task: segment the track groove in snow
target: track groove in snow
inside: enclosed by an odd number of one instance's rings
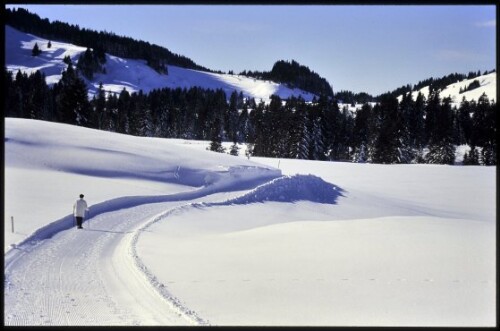
[[[190,323],[165,306],[147,282],[141,280],[141,275],[137,274],[132,277],[124,271],[134,272],[135,266],[122,262],[128,246],[119,245],[133,234],[127,230],[136,227],[138,222],[144,222],[144,215],[155,214],[165,207],[162,203],[135,207],[101,215],[94,218],[90,229],[87,221],[83,230],[73,228],[54,235],[51,239],[45,240],[30,252],[8,264],[5,273],[5,280],[8,285],[5,289],[5,325],[185,325]],[[120,286],[120,297],[116,298],[115,286]],[[124,284],[125,280],[129,281],[135,277],[133,284]]]
[[[199,193],[181,193],[170,197],[171,202],[143,204],[110,212],[102,212],[85,222],[83,230],[72,228],[58,232],[53,229],[45,229],[52,235],[43,240],[41,236],[27,240],[10,252],[5,265],[5,325],[169,325],[176,324],[209,325],[210,323],[188,307],[150,272],[137,253],[136,244],[140,234],[150,226],[174,213],[192,208],[204,208],[218,203],[183,202],[182,198],[197,198],[204,195]],[[251,191],[252,196],[266,194],[273,199],[273,192],[283,193],[283,188],[290,189],[290,183],[306,191],[323,181],[313,176],[283,177],[264,184]],[[235,199],[241,203],[255,202],[246,199],[246,194]],[[205,189],[206,194],[213,193],[217,188]],[[333,186],[325,184],[324,189],[334,190]],[[254,279],[242,279],[241,282],[252,282]],[[295,199],[306,199],[311,197],[307,195]],[[223,203],[234,202],[230,199]],[[219,187],[231,187],[227,184]],[[224,282],[229,280],[219,279]]]

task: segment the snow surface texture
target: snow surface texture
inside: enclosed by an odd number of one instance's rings
[[[16,244],[5,254],[4,313],[6,325],[210,325],[439,326],[495,326],[495,173],[496,167],[423,165],[383,165],[256,158],[235,157],[203,150],[200,144],[187,144],[182,140],[141,138],[53,123],[7,118],[5,130],[5,216],[15,215],[16,229],[11,234],[10,219],[5,219],[6,244]],[[78,194],[84,192],[91,210],[82,230],[59,224],[65,218]]]
[[[219,74],[199,71],[172,66],[168,66],[168,75],[161,75],[148,66],[145,61],[141,60],[126,59],[106,54],[106,74],[96,74],[93,81],[86,81],[90,96],[95,95],[102,81],[104,90],[109,93],[120,93],[124,88],[131,93],[141,90],[146,93],[154,89],[163,88],[188,88],[196,86],[208,89],[223,89],[228,98],[233,91],[242,92],[245,97],[255,98],[256,102],[264,101],[269,104],[271,95],[275,94],[284,99],[294,96],[301,96],[307,101],[311,101],[315,95],[299,89],[291,89],[281,84],[237,75]],[[60,80],[62,72],[67,66],[63,61],[65,56],[69,56],[76,65],[80,55],[86,48],[66,43],[51,41],[53,47],[47,48],[48,40],[29,34],[23,33],[9,26],[5,26],[5,52],[7,69],[15,73],[19,70],[30,73],[40,70],[45,73],[47,84],[54,84]],[[31,52],[36,42],[42,51],[41,55],[37,57],[32,57]]]

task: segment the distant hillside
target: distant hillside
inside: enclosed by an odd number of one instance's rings
[[[51,22],[47,19],[43,19],[24,9],[20,8],[11,10],[6,8],[5,23],[22,32],[29,33],[50,40],[56,40],[91,49],[102,56],[106,53],[117,57],[138,60],[144,60],[146,64],[159,73],[168,73],[167,66],[175,66],[181,68],[223,74],[219,71],[215,71],[197,64],[187,57],[173,53],[163,47],[143,41],[117,35],[111,32],[96,31],[87,29],[74,25],[58,21]],[[272,81],[277,83],[284,84],[290,89],[300,89],[316,95],[334,96],[329,82],[306,67],[295,62],[277,61],[270,72],[243,72],[243,76]]]
[[[451,103],[456,106],[460,104],[464,98],[468,101],[477,100],[484,94],[492,101],[497,101],[496,90],[497,92],[496,75],[495,70],[488,73],[468,76],[472,78],[467,79],[465,75],[456,77],[462,77],[462,80],[457,80],[445,86],[439,79],[431,79],[427,81],[432,84],[423,86],[419,84],[420,89],[412,89],[412,96],[415,100],[419,92],[422,93],[423,96],[427,98],[431,90],[440,90],[440,98],[451,98]],[[398,100],[402,101],[402,94],[398,95]]]
[[[334,93],[334,99],[338,101],[339,105],[346,106],[349,110],[354,111],[361,108],[364,103],[376,103],[387,96],[397,97],[400,102],[403,96],[411,92],[413,100],[415,100],[419,92],[427,99],[430,91],[439,90],[441,98],[450,97],[452,105],[458,107],[464,98],[468,101],[478,101],[483,92],[492,102],[497,100],[496,92],[497,88],[496,79],[496,70],[491,70],[483,73],[479,71],[466,74],[453,73],[439,78],[430,78],[420,81],[414,85],[408,84],[377,96],[373,96],[363,92],[359,93],[354,93],[350,91],[342,91]]]
[[[124,88],[130,93],[141,91],[147,93],[155,89],[168,88],[185,88],[198,87],[215,90],[222,89],[228,98],[235,91],[240,92],[247,98],[253,98],[258,102],[263,101],[269,104],[271,95],[275,94],[286,100],[291,96],[300,97],[307,101],[312,101],[315,95],[299,89],[292,89],[280,84],[237,75],[221,74],[184,68],[168,64],[168,75],[161,74],[154,70],[143,60],[117,57],[109,54],[105,54],[106,61],[103,65],[103,71],[95,73],[91,79],[85,79],[90,96],[96,95],[100,84],[107,93],[119,94]],[[39,70],[45,75],[47,84],[51,85],[59,82],[62,77],[62,72],[68,66],[64,59],[67,58],[77,65],[81,55],[86,53],[86,48],[63,42],[52,40],[50,49],[48,46],[49,40],[35,35],[21,32],[7,25],[5,29],[5,61],[6,69],[15,73],[19,70],[29,73]],[[42,52],[37,56],[32,56],[32,50],[37,43]]]
[[[47,19],[42,19],[37,15],[21,8],[12,10],[8,9],[5,10],[5,24],[9,25],[23,32],[30,33],[51,40],[56,40],[94,49],[98,49],[104,52],[115,56],[133,59],[142,59],[146,61],[149,66],[158,71],[164,65],[172,65],[180,67],[204,71],[209,71],[211,70],[197,64],[187,57],[173,53],[163,47],[143,41],[139,41],[129,37],[119,36],[111,32],[100,32],[78,27],[80,26],[57,21],[51,22]]]
[[[324,95],[329,97],[333,97],[333,91],[329,82],[318,74],[310,70],[307,66],[301,65],[297,62],[293,60],[291,62],[282,60],[281,60],[274,63],[272,70],[268,72],[250,71],[244,71],[239,74],[246,76],[255,77],[261,79],[270,80],[285,84],[290,87],[304,90],[317,95]]]

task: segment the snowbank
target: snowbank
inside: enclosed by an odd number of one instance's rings
[[[320,203],[335,204],[337,197],[342,196],[342,189],[314,175],[295,175],[293,176],[285,176],[275,179],[257,187],[242,196],[222,202],[212,204],[213,205],[247,204],[251,203],[271,201],[286,202],[294,202],[302,200]]]

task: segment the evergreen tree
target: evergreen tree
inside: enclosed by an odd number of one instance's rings
[[[479,154],[476,147],[472,145],[470,151],[465,153],[464,156],[463,165],[479,165]]]
[[[103,59],[89,48],[87,48],[85,52],[80,55],[77,63],[77,67],[83,76],[90,80],[92,80],[94,76],[94,73],[99,73],[103,72]],[[104,59],[105,62],[105,56]]]
[[[471,102],[467,101],[464,97],[459,107],[457,121],[458,119],[458,125],[457,132],[458,136],[459,144],[471,144],[472,126],[472,119],[470,115],[472,112],[472,108],[475,108],[475,102],[471,104]]]
[[[306,123],[303,123],[301,134],[301,138],[299,142],[298,149],[297,158],[300,159],[309,159],[311,154],[311,143],[312,139],[307,125]]]
[[[63,62],[68,65],[72,64],[72,61],[69,55],[67,55],[63,58]]]
[[[54,119],[53,109],[53,105],[51,101],[51,91],[46,83],[45,76],[41,71],[37,71],[30,76],[31,86],[30,91],[27,96],[31,105],[31,113],[30,118],[35,119],[49,120],[49,121]]]
[[[250,138],[250,143],[254,143],[253,151],[252,155],[259,156],[269,156],[268,151],[268,139],[266,139],[267,133],[267,128],[264,122],[264,110],[265,106],[263,102],[260,102],[250,114],[250,119],[252,123],[252,127],[254,128],[254,136]]]
[[[402,119],[398,111],[398,101],[393,95],[385,95],[381,100],[379,105],[377,105],[380,110],[381,117],[380,118],[380,128],[375,143],[374,149],[373,162],[386,164],[399,163],[404,163],[401,152],[402,143],[401,136],[401,129],[402,125],[401,123]]]
[[[146,103],[144,95],[141,89],[138,93],[133,93],[130,98],[130,104],[128,117],[129,129],[128,133],[132,135],[138,136],[142,136],[145,129],[145,125],[144,110],[146,107]]]
[[[57,116],[60,121],[64,123],[73,124],[90,127],[94,124],[91,121],[90,106],[87,89],[85,84],[81,78],[77,74],[70,62],[67,69],[63,72],[61,80],[55,85],[54,90],[56,94],[56,100]]]
[[[37,56],[41,54],[41,51],[38,45],[38,43],[35,43],[35,44],[32,50],[32,56]]]
[[[453,134],[452,130],[453,126],[453,118],[451,106],[451,100],[449,97],[444,99],[442,103],[434,114],[433,113],[435,122],[433,123],[434,129],[430,136],[429,147],[429,151],[426,157],[427,163],[442,164],[454,164],[455,158],[455,147],[453,144]]]
[[[116,128],[116,132],[121,133],[129,133],[129,122],[130,100],[131,98],[129,93],[124,87],[119,95],[117,102],[116,122],[115,126]]]
[[[100,82],[97,93],[97,97],[94,100],[93,105],[96,121],[97,128],[100,130],[104,130],[107,127],[105,123],[109,122],[109,114],[107,114],[106,104],[106,100],[105,91],[104,91],[102,82]]]
[[[356,112],[356,116],[354,120],[353,135],[352,144],[353,152],[353,162],[366,162],[369,160],[368,149],[370,133],[370,120],[372,108],[367,102]]]
[[[475,146],[483,147],[489,139],[486,128],[490,125],[487,121],[487,114],[490,107],[490,103],[488,97],[483,93],[478,100],[477,104],[473,112],[472,123],[471,144]]]
[[[250,131],[252,130],[251,125],[249,118],[249,113],[246,104],[245,104],[240,114],[239,113],[237,128],[237,141],[240,142],[247,142],[249,137]]]
[[[5,90],[4,107],[4,117],[17,117],[16,106],[16,89],[13,77],[12,76],[12,72],[8,71],[4,65],[4,83],[3,85]]]
[[[310,143],[312,143],[310,150],[310,159],[317,160],[325,160],[327,153],[325,149],[324,139],[321,122],[321,118],[318,117],[313,120]]]
[[[233,143],[233,145],[231,145],[230,151],[230,155],[237,156],[239,155],[239,148],[236,143]]]
[[[238,120],[239,116],[237,107],[238,105],[238,94],[236,90],[231,93],[228,111],[225,114],[225,131],[229,140],[236,142],[238,141]]]
[[[225,153],[225,149],[222,145],[222,130],[223,132],[222,125],[220,119],[216,118],[214,125],[212,129],[211,141],[210,145],[209,150],[221,153]]]
[[[435,141],[439,139],[435,136],[442,134],[437,130],[438,124],[438,115],[440,111],[441,107],[441,101],[439,91],[431,91],[429,94],[425,110],[425,144],[430,144],[430,142],[434,140]]]

